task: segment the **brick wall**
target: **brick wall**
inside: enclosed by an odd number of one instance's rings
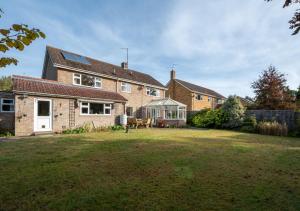
[[[60,132],[70,127],[69,119],[70,117],[70,100],[74,102],[76,100],[58,98],[29,96],[25,98],[22,97],[22,95],[16,95],[15,100],[16,100],[15,121],[15,133],[17,136],[30,135],[34,133],[34,98],[45,99],[52,99],[52,124],[53,132]],[[116,124],[118,119],[119,115],[123,114],[124,109],[124,105],[120,103],[115,103],[112,112],[111,116],[97,115],[80,115],[80,106],[75,108],[75,127],[81,126],[87,123],[93,122],[95,126],[107,126]]]
[[[193,109],[192,98],[192,92],[191,92],[180,84],[172,80],[169,84],[167,88],[168,88],[167,93],[166,91],[166,96],[170,96],[170,98],[182,103],[186,105],[187,105],[187,111],[191,111]]]
[[[114,79],[104,78],[102,76],[102,87],[100,90],[115,92],[116,92],[125,97],[128,101],[126,105],[126,106],[131,107],[133,107],[133,111],[136,117],[143,117],[142,111],[142,107],[154,99],[159,99],[164,98],[165,94],[163,89],[160,89],[160,97],[147,96],[146,93],[146,87],[137,84],[131,83],[131,93],[122,92],[121,89],[121,85],[122,81],[118,81]],[[64,83],[69,84],[73,84],[73,72],[68,70],[58,69],[58,81]]]
[[[0,112],[0,132],[4,132],[8,131],[10,132],[14,132],[14,128],[15,112]],[[0,99],[2,98],[13,99],[15,98],[13,94],[11,93],[4,92],[0,92]]]

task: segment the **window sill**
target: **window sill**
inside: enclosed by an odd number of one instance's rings
[[[88,85],[75,84],[73,83],[74,86],[84,87],[98,89],[102,89],[102,85],[101,87],[87,86]]]

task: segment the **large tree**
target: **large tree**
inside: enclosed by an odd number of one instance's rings
[[[256,96],[256,104],[259,109],[269,109],[273,110],[280,109],[292,109],[295,107],[295,103],[293,101],[293,96],[291,96],[289,88],[286,85],[286,80],[285,75],[281,73],[274,67],[271,65],[268,69],[263,71],[262,75],[260,75],[258,80],[252,83],[252,87]]]
[[[289,22],[290,26],[290,29],[294,30],[293,31],[292,35],[295,35],[299,33],[300,29],[300,9],[297,9],[292,18]],[[284,0],[283,8],[290,6],[293,4],[299,4],[300,2],[299,0]],[[264,0],[267,1],[273,1],[271,0]]]
[[[30,28],[28,25],[24,24],[12,24],[12,26],[8,28],[0,28],[0,52],[5,53],[10,50],[12,49],[16,49],[20,51],[23,51],[25,47],[26,46],[30,45],[32,42],[38,38],[45,38],[45,34],[43,32],[36,28]],[[8,65],[13,64],[17,65],[18,61],[18,60],[12,57],[6,57],[1,55],[0,60],[0,68],[6,67]],[[2,18],[3,12],[0,8],[0,18]]]

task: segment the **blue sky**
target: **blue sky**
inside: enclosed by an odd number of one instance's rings
[[[258,76],[262,70],[273,64],[287,76],[289,87],[296,89],[300,82],[300,36],[290,36],[291,32],[288,28],[288,21],[296,8],[282,9],[282,1],[267,3],[262,0],[251,0],[247,1],[233,0],[216,0],[212,1],[188,0],[177,1],[145,0],[124,0],[90,1],[53,0],[49,1],[35,0],[11,0],[2,2],[1,7],[5,13],[1,21],[1,26],[7,27],[14,23],[25,23],[41,29],[48,37],[44,40],[37,40],[23,52],[12,51],[8,54],[17,57],[20,62],[18,66],[11,66],[0,71],[0,75],[19,74],[40,77],[41,73],[46,44],[115,64],[119,64],[125,60],[125,52],[119,48],[129,47],[129,64],[130,68],[150,74],[160,81],[165,84],[169,79],[169,72],[173,64],[176,64],[177,78],[216,90],[226,96],[232,94],[253,96],[250,85]]]

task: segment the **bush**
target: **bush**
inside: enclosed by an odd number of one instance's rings
[[[281,124],[275,121],[270,122],[268,121],[262,121],[257,125],[257,129],[259,134],[268,135],[283,136],[287,136],[288,134],[288,128],[286,124]]]
[[[220,128],[224,122],[225,120],[225,116],[222,110],[220,109],[213,110],[205,109],[199,112],[193,117],[192,122],[194,126],[204,128]]]
[[[255,116],[253,115],[249,116],[246,116],[243,121],[243,126],[250,126],[254,128],[256,128],[257,124],[257,121]]]
[[[222,125],[223,128],[227,128],[231,129],[240,127],[241,126],[242,126],[244,114],[245,110],[240,101],[236,96],[229,96],[228,98],[222,106],[221,109],[223,111],[224,115],[224,122]]]
[[[10,132],[6,131],[4,132],[0,132],[0,137],[9,137],[14,136],[14,134]]]
[[[115,125],[113,126],[107,127],[113,131],[124,130],[124,127],[121,125]]]
[[[257,125],[257,121],[255,116],[246,116],[243,121],[242,126],[240,129],[241,132],[255,133],[256,131]]]
[[[68,129],[62,132],[64,134],[77,134],[84,133],[88,132],[85,127],[77,127],[79,128],[69,129]]]

